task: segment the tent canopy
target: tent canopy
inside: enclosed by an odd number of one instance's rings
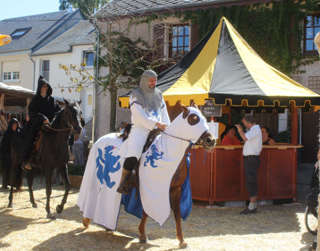
[[[207,99],[213,99],[215,104],[229,104],[233,106],[240,106],[245,105],[254,107],[259,106],[275,106],[288,107],[292,101],[298,106],[303,106],[307,103],[310,105],[320,105],[320,95],[303,86],[266,63],[248,44],[235,29],[227,19],[223,17],[220,21],[216,28],[209,32],[204,39],[179,62],[175,65],[159,75],[157,87],[163,92],[164,99],[171,105],[175,105],[179,101],[185,105],[189,105],[192,99],[197,105],[203,105]],[[119,99],[122,107],[128,107],[128,97],[120,97]]]

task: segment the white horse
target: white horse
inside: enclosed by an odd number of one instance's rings
[[[142,155],[139,167],[139,188],[143,211],[141,222],[139,226],[140,238],[140,242],[146,242],[145,227],[147,216],[151,217],[161,225],[166,221],[170,213],[170,207],[174,211],[176,223],[177,237],[180,243],[180,247],[186,246],[182,236],[180,206],[181,188],[187,176],[187,170],[184,159],[191,144],[201,144],[205,146],[213,146],[213,141],[208,131],[209,129],[206,119],[196,107],[182,107],[182,112],[171,124],[165,131],[158,135],[150,146]],[[123,141],[118,134],[113,133],[104,136],[97,141],[91,149],[81,187],[78,201],[78,205],[83,213],[84,224],[87,228],[90,218],[94,222],[113,230],[116,228],[120,205],[121,198],[121,194],[116,192],[121,176],[124,152],[127,150],[126,141]]]

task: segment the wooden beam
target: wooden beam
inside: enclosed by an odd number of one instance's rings
[[[297,145],[298,143],[298,117],[297,106],[296,108],[295,104],[291,104],[291,144]]]
[[[4,111],[5,107],[4,105],[5,99],[5,94],[2,93],[0,96],[0,110]]]

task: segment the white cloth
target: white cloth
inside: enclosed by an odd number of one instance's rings
[[[219,123],[217,122],[211,121],[208,123],[209,127],[209,131],[213,137],[213,139],[218,139],[219,137]]]
[[[130,98],[131,121],[133,125],[131,131],[127,140],[128,142],[128,150],[125,157],[135,157],[138,159],[140,158],[143,150],[144,145],[151,130],[155,128],[155,124],[158,122],[163,123],[170,126],[170,121],[167,110],[164,100],[162,100],[161,111],[159,115],[155,112],[147,112],[140,104],[136,103],[135,98],[131,97]]]
[[[169,191],[172,178],[185,153],[190,141],[194,143],[198,140],[203,133],[209,129],[207,122],[198,109],[190,107],[190,115],[195,114],[199,116],[200,120],[196,125],[190,125],[187,118],[183,118],[181,114],[175,119],[167,129],[165,134],[159,135],[147,151],[142,155],[139,168],[140,190],[141,202],[146,213],[161,225],[166,221],[170,214],[170,206]],[[96,223],[113,230],[116,228],[120,205],[121,195],[115,190],[119,187],[122,169],[117,170],[118,164],[122,167],[125,153],[128,149],[127,139],[123,144],[116,134],[109,134],[99,139],[93,146],[90,152],[77,203],[83,213],[83,216],[91,219]],[[109,183],[112,187],[108,187],[106,180],[108,175]],[[98,175],[99,164],[103,168]],[[116,171],[112,173],[107,171],[111,169]],[[179,139],[174,137],[182,138],[186,140]],[[110,150],[109,146],[112,146],[112,150]],[[99,178],[103,178],[102,183]]]
[[[77,204],[83,213],[83,217],[91,218],[93,222],[104,226],[110,229],[115,230],[117,223],[121,199],[121,194],[115,191],[118,187],[120,182],[122,171],[122,160],[120,156],[123,154],[122,149],[126,147],[126,143],[122,143],[122,139],[118,137],[118,134],[112,133],[102,137],[93,145],[89,155],[81,186]]]
[[[243,148],[243,154],[244,156],[255,155],[260,155],[260,153],[262,149],[262,135],[260,126],[256,124],[257,125],[253,125],[245,134],[247,141],[245,141]]]
[[[195,114],[199,116],[200,122],[193,126],[189,125],[187,118],[183,119],[181,114],[177,117],[167,129],[165,134],[160,134],[149,148],[142,156],[139,167],[140,189],[141,199],[144,210],[147,214],[161,225],[166,221],[170,214],[170,202],[169,191],[172,178],[185,153],[190,141],[194,143],[198,140],[203,133],[209,129],[206,119],[203,117],[200,111],[190,106],[190,114]],[[169,136],[171,135],[188,140],[186,141]]]

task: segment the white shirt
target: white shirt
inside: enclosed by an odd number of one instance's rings
[[[262,135],[261,130],[259,125],[253,125],[245,134],[245,135],[247,139],[245,142],[243,149],[243,154],[244,156],[255,155],[260,155],[260,153],[262,149]]]

